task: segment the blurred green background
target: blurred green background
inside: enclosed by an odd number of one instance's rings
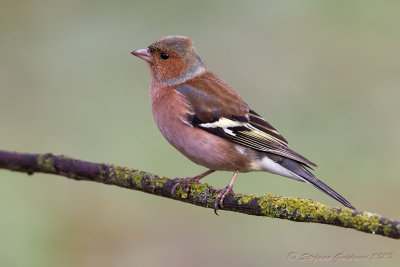
[[[165,141],[153,122],[148,94],[150,75],[145,63],[130,55],[130,51],[145,47],[158,38],[173,34],[187,35],[194,40],[199,54],[207,66],[234,87],[256,111],[267,118],[289,141],[293,148],[320,165],[315,173],[360,209],[399,219],[400,105],[400,2],[370,1],[98,1],[54,0],[50,1],[3,1],[0,10],[0,149],[35,153],[48,152],[67,155],[91,161],[112,163],[136,168],[171,177],[192,176],[206,170],[189,161]],[[256,217],[221,211],[219,218],[210,210],[142,193],[96,183],[74,181],[56,176],[37,174],[31,176],[0,169],[0,266],[201,266],[210,265],[293,266],[287,259],[288,252],[326,256],[339,254],[370,255],[377,252],[394,252],[393,259],[385,262],[386,266],[400,266],[399,241],[336,227]],[[287,196],[310,198],[334,206],[340,204],[308,185],[266,173],[240,174],[234,191],[252,194],[274,193]],[[219,172],[204,179],[211,185],[222,187],[228,183],[232,173]],[[358,266],[375,264],[362,261]]]

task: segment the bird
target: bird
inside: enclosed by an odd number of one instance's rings
[[[177,182],[172,190],[172,195],[177,185],[183,182],[193,181],[197,183],[206,176],[216,171],[232,171],[233,175],[228,186],[222,189],[217,189],[218,194],[215,200],[214,210],[217,215],[217,209],[222,208],[225,197],[230,193],[234,193],[233,186],[238,174],[255,171],[263,171],[300,181],[310,184],[352,210],[356,210],[354,206],[342,196],[312,174],[313,167],[318,166],[290,148],[286,139],[270,124],[260,115],[254,111],[230,85],[207,68],[197,53],[193,41],[188,37],[177,35],[163,37],[155,41],[146,48],[130,52],[146,62],[150,70],[151,77],[150,94],[153,117],[160,131],[170,144],[194,163],[208,168],[208,170],[196,176],[188,178],[177,178]]]

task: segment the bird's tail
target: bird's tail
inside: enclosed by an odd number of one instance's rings
[[[302,164],[293,160],[280,156],[272,155],[271,159],[272,159],[277,163],[286,169],[295,174],[295,177],[289,177],[297,180],[301,180],[309,184],[310,184],[331,197],[350,209],[357,210],[354,206],[342,196],[316,177]]]
[[[306,177],[301,176],[302,179],[306,182],[310,184],[333,198],[345,206],[353,210],[357,209],[348,201],[342,196],[327,185],[323,182],[314,176],[313,174],[309,173],[310,175]],[[305,171],[309,172],[308,170]]]

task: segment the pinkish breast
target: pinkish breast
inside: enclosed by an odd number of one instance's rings
[[[160,131],[170,144],[187,157],[194,162],[207,168],[214,170],[221,170],[230,171],[239,170],[244,172],[249,171],[247,162],[250,155],[246,156],[246,152],[249,152],[247,148],[242,147],[239,150],[236,145],[220,137],[207,132],[199,128],[193,127],[185,123],[187,116],[191,111],[190,107],[181,94],[180,94],[170,87],[160,89],[163,93],[152,94],[152,104],[153,116]]]

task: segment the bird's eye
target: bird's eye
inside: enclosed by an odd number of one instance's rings
[[[170,57],[169,53],[161,53],[160,57],[162,58],[160,59],[166,60]]]

